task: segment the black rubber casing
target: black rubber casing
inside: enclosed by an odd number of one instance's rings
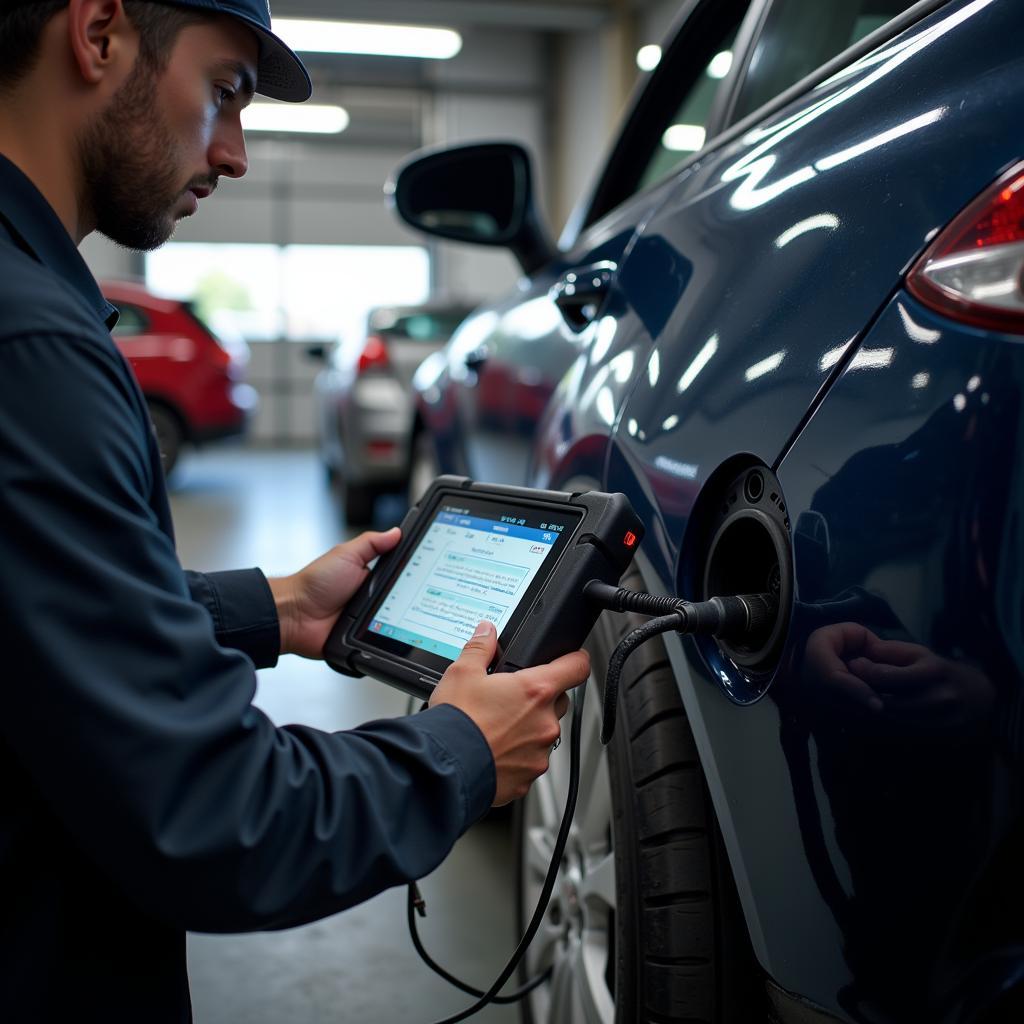
[[[500,636],[502,644],[490,672],[510,671],[541,664],[582,647],[601,610],[582,596],[585,584],[594,579],[616,586],[630,563],[645,531],[625,495],[599,492],[570,493],[477,483],[461,476],[439,477],[401,522],[402,538],[397,548],[380,559],[367,579],[343,611],[324,648],[325,660],[337,672],[351,676],[373,676],[425,701],[443,674],[383,651],[358,639],[370,613],[389,588],[431,522],[439,503],[461,496],[491,497],[508,505],[532,509],[576,510],[582,517],[512,637]],[[636,539],[627,545],[628,533]]]

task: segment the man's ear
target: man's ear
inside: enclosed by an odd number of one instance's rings
[[[137,33],[124,11],[123,0],[69,0],[67,11],[67,28],[73,63],[85,84],[96,85],[111,77],[119,83],[134,63],[138,48]]]

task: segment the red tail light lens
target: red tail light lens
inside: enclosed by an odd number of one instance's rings
[[[908,290],[925,305],[960,322],[998,331],[1024,334],[1024,163],[1019,163],[1004,175],[972,203],[939,235],[910,272],[907,281]]]
[[[389,361],[386,344],[379,334],[370,334],[357,363],[357,372],[362,373],[371,369],[386,369],[389,365]]]

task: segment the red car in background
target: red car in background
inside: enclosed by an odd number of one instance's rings
[[[112,333],[116,344],[131,364],[149,407],[167,474],[171,472],[183,447],[243,433],[258,401],[256,391],[244,381],[249,355],[245,341],[217,338],[185,301],[157,297],[135,282],[100,282],[103,295],[120,310],[120,318]]]

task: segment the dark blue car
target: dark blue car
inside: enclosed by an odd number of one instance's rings
[[[439,469],[507,483],[625,491],[648,527],[628,585],[686,597],[771,592],[779,605],[769,629],[746,642],[718,643],[671,635],[642,647],[627,665],[614,741],[598,744],[600,700],[591,700],[583,747],[584,788],[561,880],[527,968],[553,973],[531,997],[525,1018],[537,1022],[863,1022],[867,1024],[991,1024],[1024,1021],[1024,693],[1024,4],[1017,0],[699,0],[686,4],[660,64],[638,93],[615,147],[556,247],[534,214],[528,157],[515,145],[476,145],[420,155],[395,177],[394,202],[408,222],[442,237],[510,247],[525,271],[520,290],[474,315],[417,376],[419,426]],[[565,744],[520,810],[521,903],[530,908],[548,859],[565,789]],[[633,622],[605,614],[589,642],[599,690],[611,649]]]

